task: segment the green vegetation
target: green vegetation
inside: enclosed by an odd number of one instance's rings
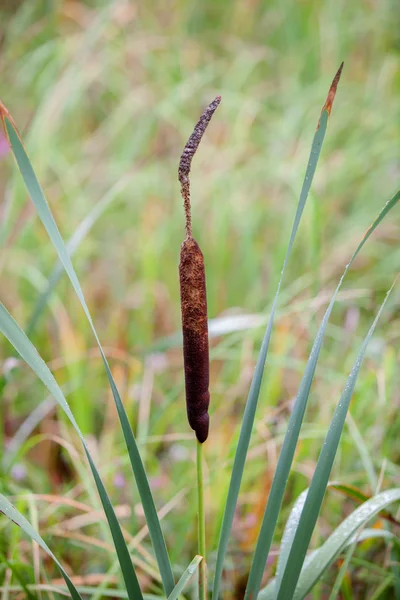
[[[196,493],[196,445],[185,415],[177,264],[184,225],[177,173],[179,154],[201,110],[219,92],[224,100],[199,149],[192,178],[193,228],[205,256],[211,341],[211,434],[203,448],[207,552],[210,590],[217,560],[218,541],[245,404],[280,276],[316,121],[332,77],[342,58],[346,64],[316,175],[283,280],[248,454],[240,450],[245,466],[226,554],[219,592],[224,599],[243,597],[280,452],[291,415],[295,415],[318,359],[310,353],[316,334],[320,356],[276,531],[267,518],[272,544],[263,582],[277,578],[259,597],[280,599],[290,592],[281,581],[293,581],[309,537],[321,553],[310,557],[299,580],[299,599],[312,589],[313,598],[400,598],[396,513],[399,475],[398,350],[399,327],[396,285],[387,301],[368,347],[362,343],[399,269],[398,207],[380,224],[350,268],[334,304],[328,305],[340,278],[363,235],[388,198],[395,207],[400,178],[398,109],[400,49],[395,5],[386,0],[373,5],[285,1],[268,6],[260,2],[152,4],[120,1],[103,3],[24,2],[14,14],[4,12],[0,97],[13,115],[72,260],[73,267],[56,231],[10,123],[5,120],[16,158],[36,206],[35,210],[0,138],[2,200],[0,230],[1,300],[46,362],[56,381],[3,307],[0,313],[2,330],[50,390],[52,397],[2,337],[0,344],[2,356],[0,430],[1,448],[0,509],[26,529],[22,516],[6,504],[8,498],[42,536],[80,594],[93,599],[126,597],[124,578],[132,598],[137,597],[136,574],[147,599],[171,592],[170,562],[179,588],[172,593],[194,597],[197,544]],[[0,518],[0,598],[56,598],[64,583],[54,563],[16,527]],[[359,367],[358,353],[366,351],[331,477],[340,484],[328,487],[315,531],[313,519],[300,517],[306,487],[311,489],[302,514],[317,515],[347,406]],[[137,449],[146,469],[168,551],[166,556]],[[104,352],[103,363],[87,318],[89,310]],[[81,430],[94,464],[87,463],[76,431]],[[58,266],[56,249],[74,286]],[[103,502],[112,531],[111,537],[101,506]],[[328,441],[314,470],[328,429]],[[328,537],[339,526],[345,534]],[[136,576],[126,556],[129,547]],[[123,568],[120,573],[113,539]],[[379,513],[366,529],[358,529]],[[68,404],[77,426],[72,427]]]

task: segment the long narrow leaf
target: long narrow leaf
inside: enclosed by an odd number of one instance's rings
[[[25,600],[38,600],[37,596],[32,594],[32,593],[27,586],[27,584],[24,580],[24,578],[21,574],[19,570],[16,566],[15,561],[11,560],[8,560],[6,556],[0,551],[0,560],[3,565],[8,567],[12,573],[13,577],[18,581],[22,589],[25,594]]]
[[[351,542],[356,531],[363,526],[381,511],[394,502],[400,501],[400,488],[395,488],[381,493],[366,502],[345,519],[341,524],[321,547],[318,551],[313,554],[310,560],[304,568],[300,576],[294,596],[294,600],[303,600],[315,584],[321,577],[324,572],[332,563],[341,551],[345,548],[349,541]],[[381,535],[387,537],[388,531],[381,530]],[[364,531],[360,536],[360,540],[364,539]],[[260,593],[259,600],[264,600]]]
[[[360,504],[365,502],[372,497],[370,494],[366,494],[356,487],[352,485],[339,482],[330,482],[328,485],[329,488],[334,490],[342,494],[347,498],[353,499]],[[394,518],[389,512],[385,511],[381,511],[380,516],[383,519],[400,527],[400,521]]]
[[[200,563],[203,559],[203,557],[199,555],[196,555],[189,565],[185,570],[172,592],[168,597],[168,600],[177,600],[196,571]]]
[[[345,539],[341,545],[339,550],[335,549],[335,556],[328,552],[327,553],[324,545],[314,550],[306,557],[293,600],[303,600],[298,594],[300,587],[306,581],[308,586],[310,580],[313,583],[306,593],[308,593],[315,584],[320,580],[324,573],[330,566],[338,555],[349,547],[354,543],[361,543],[364,541],[374,539],[382,539],[399,544],[399,538],[389,531],[382,529],[367,528],[362,530],[360,534],[356,533],[352,530],[353,535]],[[257,596],[257,600],[276,600],[276,578],[272,578],[266,587],[261,590]],[[318,562],[318,573],[318,577],[315,577],[313,572],[308,568],[312,561],[313,567]],[[365,525],[371,518],[368,513],[365,522],[361,526]],[[321,564],[317,561],[319,556],[321,559]],[[354,515],[356,513],[352,513],[348,519]],[[349,520],[349,526],[351,526],[351,520]],[[334,537],[335,531],[332,535]],[[331,539],[329,538],[326,543]]]
[[[2,513],[11,521],[17,525],[33,540],[53,559],[61,572],[73,600],[82,600],[81,596],[73,584],[71,580],[61,564],[38,533],[20,512],[11,504],[7,498],[0,494],[0,513]]]
[[[298,391],[289,421],[272,484],[260,531],[247,585],[245,600],[256,597],[261,585],[261,581],[276,525],[296,447],[314,375],[326,329],[337,296],[346,275],[360,251],[373,232],[383,219],[400,199],[400,191],[398,191],[385,205],[365,234],[346,267],[323,318],[315,339]]]
[[[330,592],[328,600],[337,600],[345,577],[348,572],[349,566],[352,559],[357,546],[357,535],[356,538],[349,546],[343,558],[343,561],[341,565],[333,586]]]
[[[145,471],[135,439],[124,407],[95,328],[78,279],[66,248],[48,204],[20,138],[7,110],[0,102],[0,114],[13,152],[27,189],[42,222],[54,246],[61,262],[72,284],[87,318],[99,348],[116,406],[137,485],[154,549],[166,595],[170,593],[175,585],[168,553],[155,506]]]
[[[119,180],[95,205],[78,226],[65,246],[70,257],[74,254],[80,244],[100,217],[110,205],[115,198],[126,186],[131,177],[127,177]],[[46,287],[39,297],[37,301],[26,329],[27,336],[30,337],[58,282],[64,272],[64,268],[61,262],[58,260],[55,266],[49,277]]]
[[[295,589],[320,510],[339,443],[350,402],[367,347],[393,287],[392,285],[363,343],[334,414],[331,424],[319,457],[317,464],[304,505],[296,531],[277,594],[277,600],[285,600],[292,597]]]
[[[295,503],[288,518],[282,538],[279,552],[276,576],[276,587],[280,585],[287,562],[293,541],[307,495],[308,489],[300,494]]]
[[[280,546],[276,574],[273,585],[273,594],[280,585],[290,551],[296,532],[309,489],[305,489],[298,497],[291,511],[288,519],[286,523]],[[383,529],[366,529],[354,539],[349,540],[349,545],[355,542],[358,543],[366,539],[370,539],[374,537],[393,539],[396,537],[388,531]],[[364,503],[371,499],[353,486],[333,482],[328,484],[328,488],[336,490],[340,489],[347,494],[351,492],[350,497],[354,498],[359,502]],[[388,511],[379,511],[379,517],[388,520],[394,524],[398,524]],[[307,556],[304,565],[311,559],[312,554],[319,550],[315,550]]]
[[[278,299],[283,278],[291,252],[316,169],[325,135],[336,88],[342,68],[342,64],[334,80],[326,103],[323,108],[317,130],[314,136],[309,159],[297,209],[281,274],[271,311],[269,321],[265,332],[246,404],[233,466],[231,479],[220,534],[217,555],[213,589],[213,600],[218,599],[220,585],[224,561],[229,537],[231,530],[242,478],[257,406],[265,364],[271,336]]]
[[[68,596],[68,589],[61,585],[41,584],[31,584],[27,586],[29,590],[40,592],[47,592],[60,595],[58,596]],[[109,597],[111,600],[122,599],[129,599],[126,590],[111,588],[103,591],[102,600]],[[95,586],[84,586],[80,585],[75,588],[82,594],[91,598],[97,589]],[[4,586],[0,586],[0,593],[8,592],[13,593],[20,593],[24,590],[21,585],[8,585]],[[143,600],[162,600],[159,595],[149,594],[143,594]]]
[[[138,600],[143,598],[127,546],[113,508],[83,436],[64,396],[53,375],[33,345],[16,322],[6,310],[4,305],[0,303],[0,329],[16,350],[48,389],[63,410],[73,426],[81,440],[93,474],[114,542],[128,594],[130,600]]]

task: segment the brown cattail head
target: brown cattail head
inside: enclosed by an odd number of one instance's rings
[[[190,237],[185,240],[181,247],[179,270],[180,282],[184,361],[186,398],[188,420],[198,439],[202,443],[208,438],[209,421],[208,410],[210,398],[209,389],[209,357],[208,324],[205,274],[203,254],[194,238]]]
[[[191,162],[207,126],[222,98],[218,95],[213,102],[207,107],[197,124],[184,149],[180,160],[178,173],[184,205],[186,222],[186,238],[181,247],[179,270],[182,320],[183,345],[186,401],[188,420],[190,425],[195,432],[199,442],[203,443],[208,437],[209,425],[208,409],[210,400],[209,387],[209,358],[208,325],[205,272],[203,255],[199,246],[192,236],[190,197],[190,182],[189,177]]]

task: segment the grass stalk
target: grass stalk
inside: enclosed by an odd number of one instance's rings
[[[199,553],[203,558],[199,565],[199,600],[206,600],[207,596],[207,577],[206,554],[205,522],[204,499],[203,470],[203,453],[202,449],[203,445],[197,440],[197,482],[198,504],[198,549]]]

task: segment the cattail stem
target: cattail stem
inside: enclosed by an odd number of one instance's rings
[[[207,576],[206,553],[205,522],[204,499],[203,474],[203,444],[197,441],[197,480],[198,502],[198,552],[203,558],[199,565],[199,600],[207,600]]]

